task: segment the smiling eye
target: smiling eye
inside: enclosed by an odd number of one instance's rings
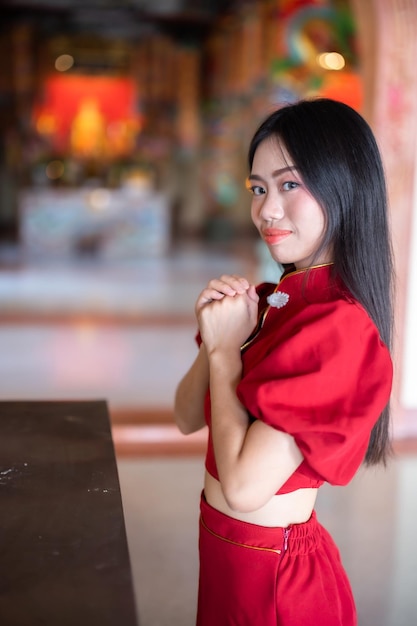
[[[255,185],[248,187],[248,191],[253,195],[256,196],[260,196],[266,193],[265,189],[262,187],[258,185]]]
[[[298,187],[299,185],[300,184],[294,181],[288,181],[283,183],[282,188],[285,191],[289,191]]]

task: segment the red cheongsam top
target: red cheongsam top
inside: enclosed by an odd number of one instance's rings
[[[388,402],[392,385],[392,363],[388,349],[381,339],[377,328],[365,310],[332,275],[331,264],[288,273],[277,286],[265,282],[258,286],[260,319],[259,328],[242,348],[242,377],[237,387],[237,396],[252,419],[260,419],[270,426],[293,436],[304,458],[302,462],[276,494],[284,494],[303,488],[317,488],[325,482],[335,485],[344,485],[350,481],[363,461],[368,445],[371,430]],[[206,458],[206,469],[213,477],[218,478],[211,435],[210,397],[208,392],[205,403],[205,417],[210,430]],[[268,306],[267,297],[275,291],[275,306]]]

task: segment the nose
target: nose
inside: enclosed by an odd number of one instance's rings
[[[282,219],[284,216],[284,209],[280,198],[277,194],[273,194],[269,193],[264,195],[264,199],[259,209],[259,217],[266,222],[271,222]]]

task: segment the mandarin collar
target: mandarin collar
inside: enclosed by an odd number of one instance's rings
[[[283,274],[274,290],[267,298],[268,304],[273,308],[283,308],[293,300],[301,297],[308,301],[327,300],[331,293],[334,293],[334,289],[337,285],[337,281],[332,280],[331,273],[332,273],[333,263],[326,263],[296,270],[292,270]]]

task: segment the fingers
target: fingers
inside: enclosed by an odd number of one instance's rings
[[[228,275],[224,274],[220,278],[211,280],[208,285],[208,289],[216,291],[223,296],[225,295],[232,296],[245,293],[249,289],[250,285],[246,278],[235,275]]]
[[[247,279],[238,275],[231,275],[225,274],[220,277],[210,280],[206,288],[202,291],[197,300],[195,310],[198,319],[199,313],[203,307],[214,301],[219,301],[226,297],[226,296],[233,297],[237,295],[242,295],[248,292],[252,300],[258,301],[258,297],[254,286],[251,286]]]
[[[250,286],[247,292],[248,295],[251,299],[252,300],[257,303],[259,302],[259,296],[254,285],[250,285]]]
[[[232,297],[238,294],[243,294],[248,290],[250,285],[245,278],[235,275],[223,275],[219,278],[213,279],[208,283],[207,287],[203,290],[198,299],[200,305],[209,303],[214,300],[221,300],[226,296],[230,296]]]
[[[246,278],[236,275],[231,275],[224,274],[220,278],[212,279],[198,297],[196,305],[196,314],[204,306],[215,300],[221,300],[226,296],[230,296],[232,297],[238,294],[243,294],[248,291],[250,285]]]

